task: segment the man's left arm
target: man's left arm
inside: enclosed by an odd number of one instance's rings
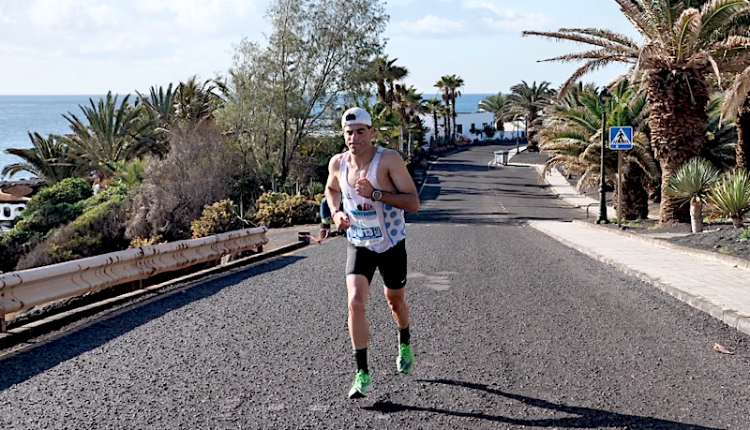
[[[381,200],[384,204],[398,208],[414,214],[418,212],[420,202],[417,189],[400,155],[396,152],[387,152],[384,156],[388,171],[389,176],[394,185],[396,192],[390,192],[384,191]]]

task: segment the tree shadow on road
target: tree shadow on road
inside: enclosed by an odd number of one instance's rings
[[[621,414],[598,409],[570,406],[506,392],[491,388],[488,385],[441,379],[434,380],[417,380],[425,383],[449,385],[483,391],[490,394],[500,396],[523,403],[529,406],[575,415],[574,417],[542,419],[521,419],[489,414],[453,411],[445,409],[431,408],[397,404],[389,401],[379,401],[363,409],[385,413],[394,413],[410,411],[427,412],[458,417],[470,418],[530,427],[570,428],[577,429],[624,428],[635,430],[657,429],[664,430],[718,430],[720,429],[682,423],[649,417]]]
[[[122,313],[109,316],[93,324],[49,342],[22,352],[0,361],[0,392],[25,381],[77,356],[94,349],[149,322],[157,319],[175,310],[194,302],[210,297],[231,286],[260,274],[276,271],[304,259],[299,256],[289,256],[270,261],[218,279],[207,280],[186,289],[176,288],[177,294],[171,294],[128,310]]]

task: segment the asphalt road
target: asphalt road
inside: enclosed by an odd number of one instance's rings
[[[70,428],[249,429],[321,428],[498,429],[750,429],[750,350],[748,338],[651,287],[561,245],[523,224],[527,219],[568,219],[584,215],[548,195],[531,169],[511,166],[487,170],[493,147],[480,147],[445,158],[432,168],[421,212],[407,227],[410,277],[407,287],[413,315],[412,340],[417,362],[413,376],[395,374],[396,329],[381,293],[382,284],[376,275],[368,310],[372,325],[370,356],[373,390],[369,398],[352,402],[345,398],[355,370],[346,325],[346,296],[343,281],[345,242],[340,237],[285,257],[148,303],[0,361],[0,427],[10,429]],[[715,341],[738,353],[732,357],[711,350]]]

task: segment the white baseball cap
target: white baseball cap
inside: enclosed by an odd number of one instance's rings
[[[371,117],[367,111],[363,109],[358,107],[354,107],[349,109],[343,113],[342,118],[342,128],[353,125],[358,124],[362,124],[371,127],[372,123]]]

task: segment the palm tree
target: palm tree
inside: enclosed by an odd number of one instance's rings
[[[223,105],[224,101],[219,94],[224,88],[224,85],[214,80],[207,80],[199,84],[197,76],[191,76],[186,83],[181,82],[178,87],[176,93],[176,118],[181,121],[186,122],[199,123],[205,120],[212,120],[214,111]]]
[[[585,61],[563,87],[563,93],[585,74],[611,63],[632,63],[631,80],[639,78],[647,92],[651,113],[650,119],[651,143],[662,170],[662,200],[660,210],[660,222],[664,224],[685,219],[685,211],[678,212],[678,205],[672,197],[666,194],[666,187],[675,170],[688,160],[699,154],[703,143],[703,132],[707,119],[706,107],[709,100],[707,75],[714,73],[721,80],[720,72],[735,72],[744,69],[750,46],[750,38],[728,34],[724,29],[739,16],[748,14],[750,7],[748,0],[710,0],[699,9],[688,7],[686,3],[667,0],[615,0],[628,20],[643,37],[641,45],[627,36],[603,29],[562,29],[555,32],[524,31],[523,36],[533,35],[558,40],[567,40],[594,46],[593,50],[556,57],[545,61]]]
[[[443,99],[450,108],[450,113],[453,123],[453,127],[451,133],[452,137],[455,141],[457,128],[456,119],[457,115],[456,106],[456,99],[462,95],[460,90],[464,85],[464,80],[460,77],[454,74],[452,75],[445,75],[434,85],[443,91]]]
[[[456,133],[457,123],[456,119],[457,115],[456,102],[458,96],[459,98],[462,94],[460,90],[464,85],[464,80],[454,74],[455,75],[451,75],[449,79],[451,91],[452,114],[453,120],[453,135],[455,139]]]
[[[504,133],[505,109],[506,99],[501,92],[494,96],[490,96],[481,101],[478,106],[478,111],[483,112],[492,113],[494,117],[494,125],[495,129]]]
[[[722,116],[735,121],[737,137],[737,142],[735,155],[737,168],[750,169],[750,67],[749,67],[737,75],[732,85],[728,90],[721,107],[721,112]]]
[[[378,99],[392,108],[395,101],[395,83],[401,81],[407,77],[409,73],[407,69],[401,66],[394,65],[398,59],[390,60],[387,55],[377,57],[374,62],[375,72],[373,81],[376,85]]]
[[[90,106],[80,106],[87,123],[83,122],[70,112],[63,116],[69,123],[72,133],[64,137],[64,143],[71,147],[80,157],[83,162],[88,163],[89,168],[96,171],[103,178],[109,177],[113,172],[117,162],[126,161],[138,154],[144,141],[144,137],[153,127],[153,121],[144,121],[141,115],[142,105],[130,105],[128,101],[130,96],[126,95],[118,107],[118,97],[110,92],[96,104],[90,99]]]
[[[173,85],[170,83],[166,90],[161,86],[158,87],[152,86],[148,96],[136,92],[147,116],[148,120],[154,124],[154,128],[150,134],[152,142],[148,149],[152,153],[157,155],[162,158],[169,152],[169,130],[177,120],[176,112],[176,107],[177,91],[173,90]]]
[[[395,104],[397,108],[397,112],[401,119],[402,129],[402,136],[406,133],[406,148],[401,148],[407,157],[411,159],[413,154],[412,141],[412,131],[414,131],[414,126],[415,118],[418,118],[418,114],[425,111],[424,101],[422,97],[422,93],[418,93],[416,89],[412,86],[408,87],[401,85],[396,85]]]
[[[396,138],[399,134],[401,122],[398,116],[392,112],[390,108],[386,103],[379,101],[370,107],[365,107],[372,119],[373,141],[385,147],[394,147],[391,143],[392,139]]]
[[[705,158],[721,171],[728,171],[736,166],[737,156],[736,148],[738,144],[738,128],[733,121],[720,114],[724,99],[720,94],[711,98],[707,107],[708,115],[708,122],[704,131],[704,145],[699,156]]]
[[[429,112],[433,119],[433,132],[434,140],[437,141],[439,137],[438,127],[438,117],[441,113],[441,109],[443,106],[442,102],[439,99],[435,98],[426,100],[425,107],[427,112]]]
[[[506,97],[504,116],[517,119],[523,119],[525,123],[528,148],[529,152],[535,152],[539,151],[538,144],[535,139],[534,125],[542,110],[553,94],[549,87],[550,83],[546,81],[541,82],[538,87],[535,81],[530,87],[524,80],[522,82],[511,87],[511,94]]]
[[[72,177],[84,177],[88,172],[77,161],[72,149],[64,143],[60,136],[50,135],[45,138],[35,132],[28,134],[33,147],[29,149],[23,149],[9,148],[5,150],[6,154],[14,155],[23,159],[24,163],[17,163],[5,166],[2,171],[3,176],[12,176],[23,171],[30,173],[42,180],[49,186],[53,185],[64,179]]]
[[[690,160],[681,166],[670,179],[666,192],[673,197],[679,202],[690,202],[690,211],[692,232],[697,233],[702,231],[702,209],[703,205],[707,200],[711,193],[712,187],[716,184],[719,179],[720,172],[708,161],[699,157]]]
[[[443,76],[440,80],[436,82],[434,86],[439,90],[443,101],[445,102],[445,107],[446,111],[444,113],[445,123],[444,121],[445,129],[445,138],[448,139],[450,135],[452,140],[453,136],[450,119],[452,116],[451,111],[452,107],[451,102],[451,95],[450,84],[447,76]]]
[[[644,184],[649,178],[658,177],[658,168],[649,149],[648,137],[645,131],[648,112],[645,97],[637,95],[624,83],[613,89],[613,96],[605,106],[601,105],[596,88],[582,87],[575,101],[564,99],[552,102],[538,134],[542,149],[553,154],[546,164],[546,170],[558,166],[563,166],[567,172],[581,175],[578,184],[578,188],[595,187],[601,182],[601,113],[603,108],[609,112],[608,125],[615,126],[626,124],[634,124],[634,147],[624,154],[623,171],[625,179],[618,193],[622,193],[623,201],[622,213],[625,219],[645,219],[648,215],[648,193]],[[605,151],[605,177],[614,182],[617,166],[617,154],[613,151]]]

